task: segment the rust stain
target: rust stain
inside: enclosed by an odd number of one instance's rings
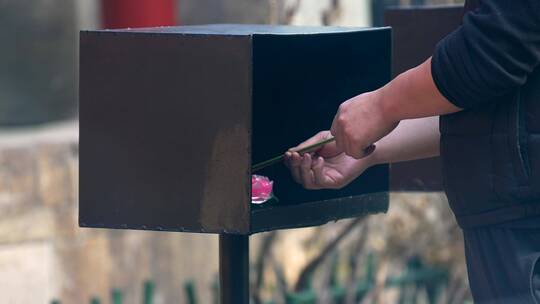
[[[206,226],[204,230],[217,230],[223,228],[232,232],[247,232],[249,228],[249,195],[247,170],[249,165],[249,159],[248,150],[245,144],[249,142],[249,131],[244,125],[236,124],[230,128],[222,130],[216,135],[212,148],[211,159],[207,164],[206,173],[206,183],[204,187],[203,199],[200,205],[200,216],[201,223],[206,224],[213,223],[214,227]],[[219,206],[231,206],[231,208],[222,208]],[[242,223],[241,227],[237,223]],[[226,180],[222,177],[228,177]]]

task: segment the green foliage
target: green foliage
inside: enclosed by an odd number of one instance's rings
[[[219,304],[220,299],[219,290],[219,276],[215,276],[215,278],[212,283],[211,285],[212,299],[212,304]]]
[[[196,304],[198,303],[196,294],[195,289],[195,283],[192,281],[187,281],[184,285],[184,289],[186,297],[186,302],[189,304]]]
[[[90,304],[101,304],[101,302],[99,298],[97,297],[92,297],[90,300]]]
[[[144,282],[143,287],[143,303],[146,304],[153,304],[153,300],[155,288],[155,283],[152,281],[148,280]]]
[[[121,290],[116,288],[114,288],[111,293],[111,300],[112,304],[122,304],[123,302],[123,294]]]

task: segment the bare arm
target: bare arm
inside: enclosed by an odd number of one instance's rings
[[[440,138],[439,127],[439,116],[429,117],[417,119],[404,120],[389,134],[376,143],[377,148],[372,155],[368,156],[372,164],[377,164],[392,163],[432,157],[439,156],[439,142]]]
[[[429,59],[419,66],[403,73],[385,86],[375,91],[359,95],[348,100],[340,106],[332,125],[331,132],[336,138],[337,147],[348,155],[357,158],[366,157],[366,148],[391,132],[402,120],[435,116],[456,112],[461,110],[448,101],[438,90],[433,80],[431,72],[431,59]]]
[[[381,111],[387,116],[386,119],[393,121],[400,121],[404,119],[409,119],[436,116],[457,112],[461,110],[445,98],[439,91],[434,82],[431,71],[431,57],[422,64],[399,75],[395,79],[379,90],[380,92],[380,99]]]
[[[311,189],[340,188],[348,184],[367,168],[375,164],[396,162],[435,156],[439,154],[438,115],[455,112],[460,110],[446,99],[438,90],[433,81],[431,73],[431,59],[421,65],[402,74],[379,90],[359,95],[343,103],[335,116],[331,131],[323,131],[286,153],[286,162],[295,180],[306,188]],[[331,135],[335,136],[336,142],[325,145],[313,154],[299,155],[295,150],[326,138]],[[374,143],[378,147],[374,150],[367,152],[366,148]]]
[[[439,155],[439,141],[438,116],[418,119],[404,120],[389,134],[376,143],[377,147],[373,153],[364,158],[356,159],[339,151],[335,144],[328,144],[312,154],[306,154],[302,157],[294,150],[323,140],[332,134],[328,131],[323,131],[286,153],[286,165],[288,165],[295,180],[306,188],[311,189],[340,188],[346,185],[360,175],[368,168],[377,164],[390,163],[431,157]]]

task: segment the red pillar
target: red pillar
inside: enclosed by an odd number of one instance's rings
[[[175,16],[176,10],[175,0],[102,0],[103,27],[109,29],[117,28],[138,27],[168,26],[176,24]]]

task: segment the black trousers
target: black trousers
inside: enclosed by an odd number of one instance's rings
[[[492,304],[507,303],[540,304],[540,217],[536,217],[490,226],[463,230],[465,243],[465,249],[470,287],[472,292],[475,304]]]

